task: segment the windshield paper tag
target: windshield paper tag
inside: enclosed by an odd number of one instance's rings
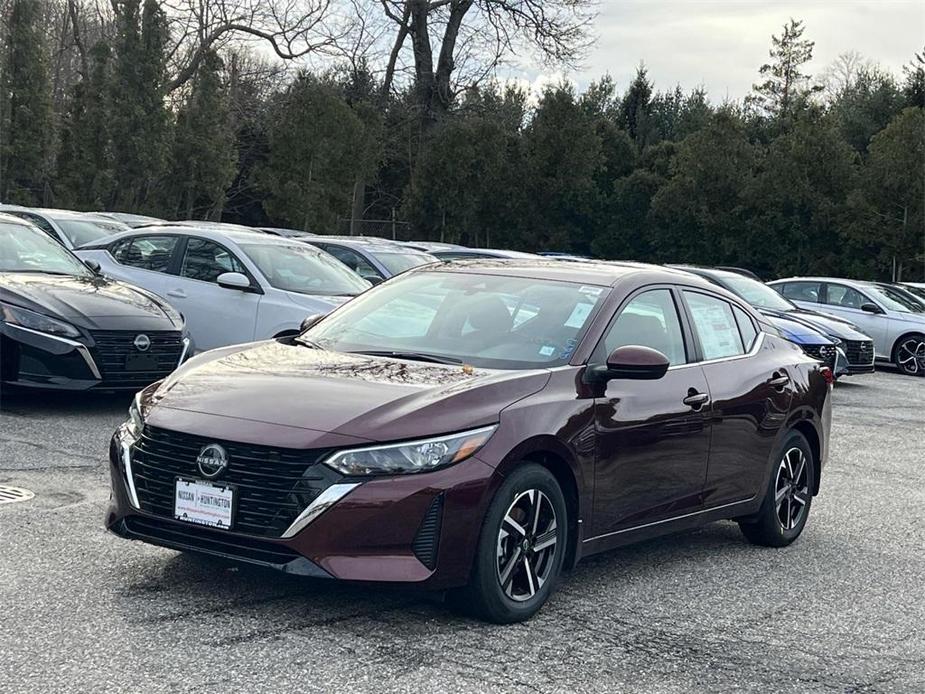
[[[546,357],[553,355],[555,352],[555,346],[546,345],[539,349],[539,355]]]
[[[576,305],[571,314],[564,324],[565,327],[579,329],[583,326],[593,307],[593,304],[585,303],[580,303]]]

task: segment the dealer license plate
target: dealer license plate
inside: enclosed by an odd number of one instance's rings
[[[232,524],[234,489],[228,486],[218,485],[202,481],[192,481],[177,478],[176,482],[175,501],[175,519],[216,528],[229,529]]]

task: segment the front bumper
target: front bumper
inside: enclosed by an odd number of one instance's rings
[[[0,338],[2,345],[0,352],[0,381],[13,385],[34,388],[82,391],[93,389],[104,390],[137,390],[142,386],[168,375],[169,371],[159,372],[150,376],[150,382],[140,383],[134,378],[125,379],[126,373],[105,366],[97,345],[92,339],[82,338],[74,339],[44,333],[13,324],[0,323]],[[190,345],[189,339],[183,336],[180,356],[173,368],[186,358]]]
[[[340,482],[357,485],[295,529],[291,536],[265,537],[204,527],[168,517],[154,505],[146,503],[144,491],[133,483],[138,471],[131,472],[133,441],[123,428],[116,433],[110,445],[111,501],[105,520],[106,527],[119,536],[179,550],[191,550],[263,566],[295,574],[361,582],[408,583],[439,590],[467,584],[484,513],[494,483],[494,469],[474,457],[450,467],[428,473],[365,479],[345,479]]]

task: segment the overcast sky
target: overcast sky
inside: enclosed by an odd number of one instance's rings
[[[902,67],[925,45],[925,0],[778,0],[599,0],[599,16],[595,26],[598,41],[587,57],[585,69],[567,75],[582,87],[608,71],[615,79],[620,93],[625,89],[640,61],[644,61],[657,90],[665,90],[679,83],[686,91],[702,84],[714,101],[745,96],[758,79],[758,68],[767,61],[771,34],[779,34],[788,18],[802,19],[806,27],[803,37],[816,42],[810,72],[817,75],[840,54],[852,49],[900,75]],[[562,77],[549,71],[525,70],[520,76],[533,84]]]

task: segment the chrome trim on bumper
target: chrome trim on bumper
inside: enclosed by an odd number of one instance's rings
[[[42,332],[11,323],[6,323],[7,327],[12,328],[49,339],[55,340],[69,345],[78,351],[86,363],[95,379],[102,380],[102,376],[87,347],[79,342],[52,334]]]
[[[121,459],[125,474],[125,480],[129,495],[129,500],[132,506],[137,510],[141,510],[136,489],[134,483],[131,459],[131,444],[126,441],[129,437],[128,433],[124,429],[119,438],[119,443],[121,454]]]
[[[305,508],[282,535],[281,539],[287,539],[294,536],[306,527],[361,483],[340,483],[330,486]]]
[[[178,366],[182,365],[188,353],[191,343],[190,337],[187,337],[182,339],[183,345],[183,349],[179,358],[177,365]]]

